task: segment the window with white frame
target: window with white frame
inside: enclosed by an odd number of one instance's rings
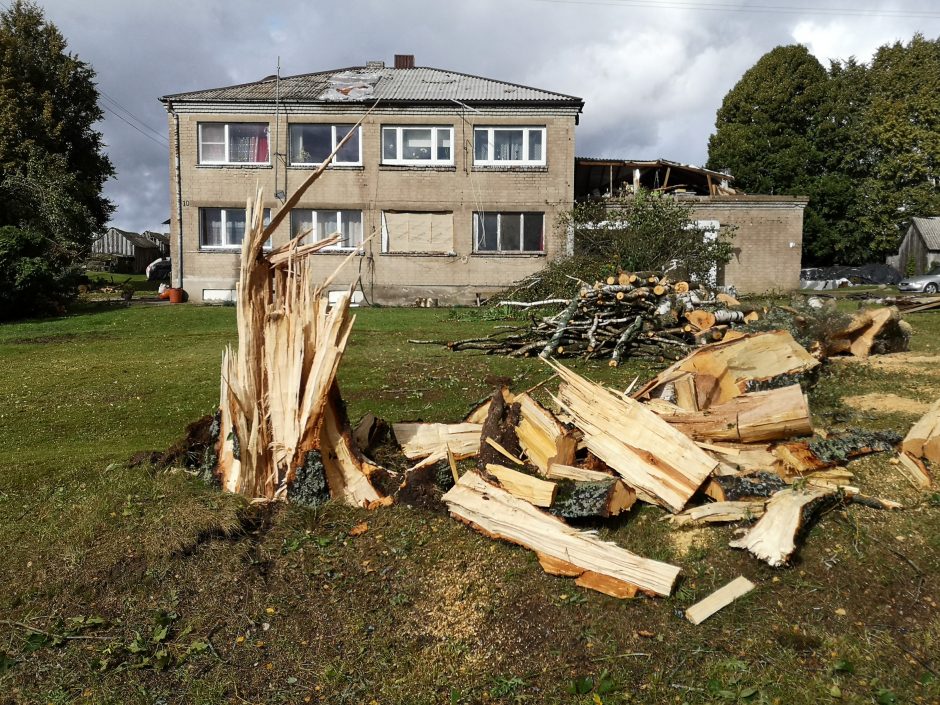
[[[502,252],[506,253],[523,252],[544,252],[544,214],[539,212],[474,212],[473,217],[474,241],[474,252]]]
[[[325,250],[350,250],[361,246],[363,238],[362,211],[358,210],[302,209],[292,209],[291,214],[291,237],[293,238],[305,232],[311,233],[304,240],[308,242],[318,242],[329,238],[338,233],[342,236],[336,244],[328,246]]]
[[[200,208],[200,248],[210,250],[240,249],[242,245],[246,228],[246,210],[242,208]],[[270,220],[270,209],[264,209],[264,221],[266,225]],[[270,240],[265,244],[266,248],[271,246]]]
[[[545,149],[546,127],[474,127],[474,164],[486,166],[501,165],[544,166],[546,162]]]
[[[269,129],[267,123],[199,123],[198,130],[199,164],[269,164]]]
[[[445,166],[454,164],[453,149],[453,127],[431,126],[414,126],[382,126],[382,164],[403,165]]]
[[[335,148],[352,129],[354,125],[316,124],[290,124],[289,129],[290,141],[290,164],[295,165],[321,165]],[[356,128],[355,132],[337,154],[332,163],[338,165],[361,165],[361,128]]]

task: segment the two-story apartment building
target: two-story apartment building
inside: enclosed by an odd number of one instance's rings
[[[233,296],[244,229],[246,200],[258,185],[263,187],[266,207],[273,213],[367,112],[371,111],[328,169],[272,237],[275,246],[308,228],[317,240],[341,232],[342,242],[315,256],[315,265],[325,277],[352,250],[359,254],[344,270],[337,287],[358,281],[369,302],[406,303],[418,297],[438,298],[441,303],[473,303],[537,270],[571,246],[566,234],[554,227],[559,213],[573,206],[575,126],[583,106],[581,98],[444,70],[414,66],[413,56],[397,56],[394,69],[375,61],[359,67],[288,77],[271,76],[253,83],[165,96],[170,136],[173,285],[185,288],[193,300],[225,300]]]

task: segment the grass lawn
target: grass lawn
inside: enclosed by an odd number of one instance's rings
[[[443,515],[401,505],[372,513],[334,505],[315,511],[287,505],[264,514],[189,477],[123,464],[135,451],[167,448],[189,423],[217,405],[220,352],[236,337],[233,307],[94,305],[65,318],[0,326],[0,537],[0,705],[8,703],[656,703],[940,703],[940,494],[916,494],[883,455],[851,463],[863,492],[904,502],[908,509],[888,514],[856,505],[827,514],[810,533],[792,568],[776,571],[727,546],[733,527],[670,531],[657,508],[637,505],[625,518],[596,525],[601,536],[646,556],[682,565],[684,576],[673,598],[618,601],[544,574],[530,552],[483,537]],[[528,388],[549,376],[539,361],[458,354],[407,340],[475,337],[503,324],[466,309],[361,309],[339,377],[353,420],[368,410],[389,419],[457,420],[489,390],[488,376],[511,377],[514,389]],[[830,363],[810,401],[819,427],[907,430],[922,406],[940,396],[940,313],[909,315],[916,332],[910,353],[864,364]],[[681,610],[741,573],[759,584],[753,593],[697,628],[681,619]],[[582,373],[621,388],[658,370],[652,362],[633,362],[614,371],[602,362],[573,364]],[[365,520],[369,531],[353,539],[348,530]]]

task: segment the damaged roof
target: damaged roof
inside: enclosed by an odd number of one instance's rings
[[[456,101],[471,103],[520,103],[566,105],[581,108],[584,102],[581,98],[468,74],[432,68],[420,67],[403,69],[386,67],[380,61],[368,65],[280,78],[279,85],[274,75],[255,82],[163,96],[161,102],[274,102],[277,92],[280,101],[290,103],[369,103],[379,100],[385,103],[436,103]]]
[[[930,250],[940,250],[940,217],[934,217],[924,218],[916,217],[911,220],[919,232],[920,232],[926,246]]]

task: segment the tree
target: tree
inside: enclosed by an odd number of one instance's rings
[[[16,0],[10,9],[0,13],[0,229],[0,261],[4,265],[0,293],[0,319],[58,310],[74,295],[78,264],[86,257],[95,235],[103,229],[114,207],[102,195],[103,184],[114,172],[110,161],[104,153],[101,134],[93,128],[102,117],[92,67],[68,52],[65,39],[54,25],[45,21],[42,10],[31,2]]]
[[[825,69],[802,45],[780,46],[764,55],[739,81],[725,97],[716,117],[716,130],[709,140],[708,168],[729,169],[735,177],[735,184],[748,192],[774,194],[791,194],[803,187],[807,175],[816,173],[820,160],[812,139],[819,106],[824,99],[827,76]]]

